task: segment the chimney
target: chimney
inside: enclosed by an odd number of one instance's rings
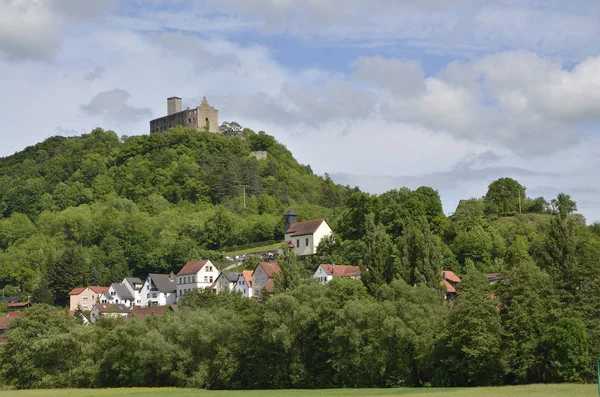
[[[169,275],[169,278],[174,281],[174,276],[175,278],[173,271],[171,271]]]
[[[178,97],[170,97],[168,98],[167,99],[167,115],[171,115],[175,113],[180,112],[182,107],[182,98]]]

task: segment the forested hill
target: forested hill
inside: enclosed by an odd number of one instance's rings
[[[247,129],[220,135],[175,128],[166,133],[119,138],[114,132],[98,129],[79,137],[53,137],[14,155],[0,159],[0,287],[12,286],[23,291],[32,291],[42,275],[49,271],[60,256],[68,267],[80,267],[70,280],[65,276],[62,291],[79,284],[105,284],[131,274],[144,276],[149,271],[160,272],[176,271],[186,260],[211,255],[209,251],[231,246],[282,238],[283,212],[292,207],[303,220],[319,217],[331,218],[352,190],[315,175],[308,166],[300,165],[285,147],[264,132],[255,133]],[[267,159],[257,160],[250,151],[267,151]],[[244,208],[244,185],[246,196]]]
[[[483,197],[463,200],[450,218],[443,213],[439,193],[431,187],[398,188],[377,196],[340,186],[297,163],[289,152],[267,134],[238,129],[221,135],[176,129],[157,135],[118,138],[113,132],[95,131],[81,137],[51,139],[0,161],[0,287],[5,295],[31,296],[34,303],[49,303],[64,307],[69,289],[84,285],[106,285],[129,275],[176,271],[189,259],[220,257],[225,246],[282,238],[282,215],[290,206],[304,219],[326,217],[335,235],[320,242],[317,254],[302,265],[288,252],[278,259],[282,275],[276,279],[274,295],[258,305],[241,296],[197,291],[184,296],[181,313],[144,324],[134,321],[98,327],[76,327],[69,316],[52,314],[55,309],[39,304],[17,320],[15,329],[9,330],[7,348],[0,348],[0,376],[19,388],[48,387],[194,386],[215,388],[376,387],[404,385],[479,386],[494,384],[576,382],[595,380],[595,358],[600,356],[600,224],[586,225],[570,195],[562,194],[551,200],[526,197],[526,187],[509,177],[492,181]],[[320,263],[353,264],[361,267],[361,280],[338,279],[324,286],[305,277]],[[442,283],[442,271],[453,271],[462,281],[449,288]],[[267,151],[267,158],[261,161],[251,156],[251,151]],[[125,353],[140,351],[150,354],[143,360]],[[188,340],[205,341],[205,345],[189,344]]]

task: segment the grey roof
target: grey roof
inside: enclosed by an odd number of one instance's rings
[[[165,274],[150,274],[149,276],[152,280],[160,292],[170,293],[176,291],[176,286],[175,282],[171,279],[169,275]]]
[[[288,215],[297,216],[297,214],[291,209],[290,209],[283,215]]]
[[[110,285],[116,292],[120,298],[124,299],[133,300],[134,298],[130,291],[124,284],[120,283],[114,283]]]
[[[0,297],[0,302],[4,302],[11,303],[20,302],[21,298],[22,297],[14,296],[8,296],[6,297]]]
[[[219,275],[221,276],[228,280],[228,281],[232,283],[236,283],[238,278],[240,275],[240,273],[232,272],[224,272]]]
[[[139,289],[141,289],[143,282],[141,279],[133,277],[127,277],[125,280],[129,283],[131,287],[135,290],[135,284],[139,284],[140,285]]]

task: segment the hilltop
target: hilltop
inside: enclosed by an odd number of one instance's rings
[[[187,130],[178,126],[165,133],[118,138],[115,132],[98,129],[78,137],[52,137],[11,156],[0,159],[0,286],[14,286],[15,291],[33,291],[41,278],[61,258],[68,263],[78,263],[69,282],[104,285],[132,273],[145,276],[148,272],[167,272],[178,269],[185,261],[203,256],[215,258],[222,248],[243,244],[282,239],[283,212],[293,206],[302,218],[335,218],[343,202],[355,189],[334,184],[329,177],[316,176],[308,165],[299,164],[285,147],[268,134],[245,129],[239,133],[217,134]],[[251,155],[255,151],[266,152],[259,159]]]

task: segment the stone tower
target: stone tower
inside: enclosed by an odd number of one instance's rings
[[[167,98],[167,115],[171,115],[175,113],[181,112],[182,108],[182,98],[173,96],[175,97],[171,97]]]
[[[297,222],[297,218],[298,218],[297,214],[291,209],[289,209],[284,215],[284,235],[290,227],[295,223]]]
[[[206,97],[204,97],[202,103],[197,107],[198,115],[198,123],[199,129],[208,129],[209,132],[213,132],[215,133],[219,132],[218,115],[218,110],[208,104]]]

